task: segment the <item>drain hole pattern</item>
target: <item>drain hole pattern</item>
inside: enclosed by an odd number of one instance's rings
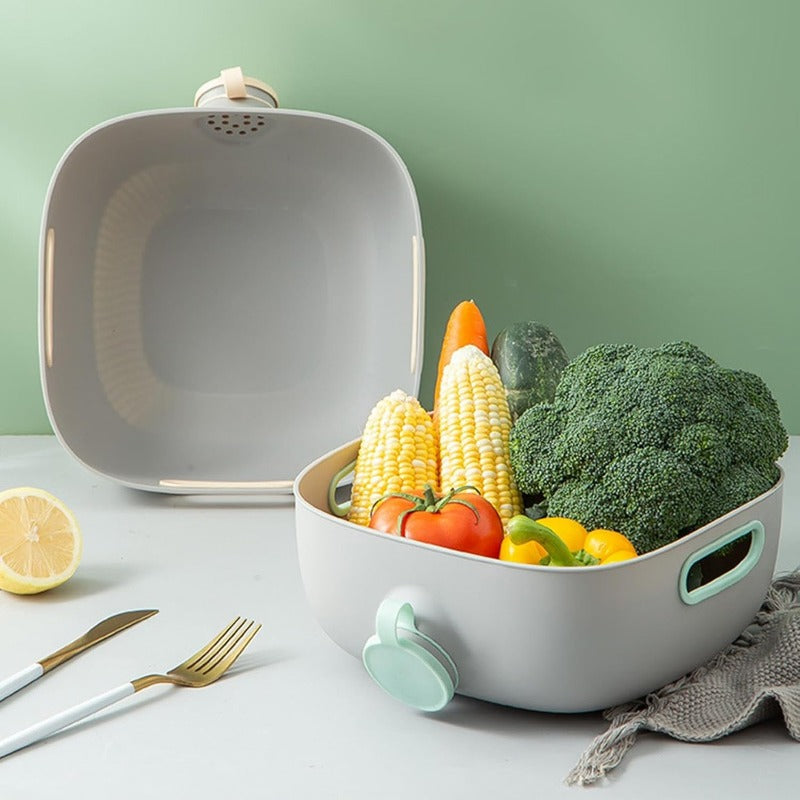
[[[207,130],[221,138],[229,138],[247,136],[262,132],[265,128],[265,121],[257,114],[216,113],[207,115],[206,124]]]

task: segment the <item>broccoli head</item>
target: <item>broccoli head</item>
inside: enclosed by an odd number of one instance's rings
[[[776,462],[789,445],[776,402],[764,382],[755,374],[723,368],[690,342],[674,342],[655,348],[604,344],[590,348],[566,366],[556,390],[554,401],[530,407],[515,423],[510,436],[511,466],[520,490],[546,506],[548,515],[572,517],[590,528],[611,528],[625,534],[641,553],[651,551],[711,521],[771,488],[780,477]]]

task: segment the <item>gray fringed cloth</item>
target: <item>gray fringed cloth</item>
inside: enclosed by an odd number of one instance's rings
[[[800,739],[800,571],[774,579],[760,609],[751,625],[728,647],[705,664],[674,682],[640,700],[606,710],[603,715],[611,723],[607,731],[594,740],[564,781],[570,785],[593,783],[618,764],[633,745],[639,732],[645,730],[663,733],[685,742],[706,742],[715,740],[781,713],[791,738]]]

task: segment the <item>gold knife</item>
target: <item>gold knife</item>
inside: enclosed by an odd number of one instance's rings
[[[133,625],[158,613],[156,608],[147,610],[127,611],[116,614],[98,623],[80,637],[42,659],[21,670],[8,678],[0,682],[0,700],[2,700],[40,677],[54,668],[94,645]]]

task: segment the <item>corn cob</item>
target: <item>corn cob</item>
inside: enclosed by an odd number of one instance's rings
[[[441,412],[439,418],[440,485],[443,492],[464,485],[472,485],[496,508],[504,525],[510,518],[523,510],[522,499],[510,469],[509,440],[511,417],[505,391],[498,372],[492,360],[473,345],[466,345],[455,352],[443,372],[440,393]]]
[[[368,525],[373,504],[387,493],[421,491],[427,482],[434,490],[438,490],[436,441],[430,416],[415,398],[399,389],[378,402],[371,412],[365,425],[355,466],[348,519],[359,524]]]

